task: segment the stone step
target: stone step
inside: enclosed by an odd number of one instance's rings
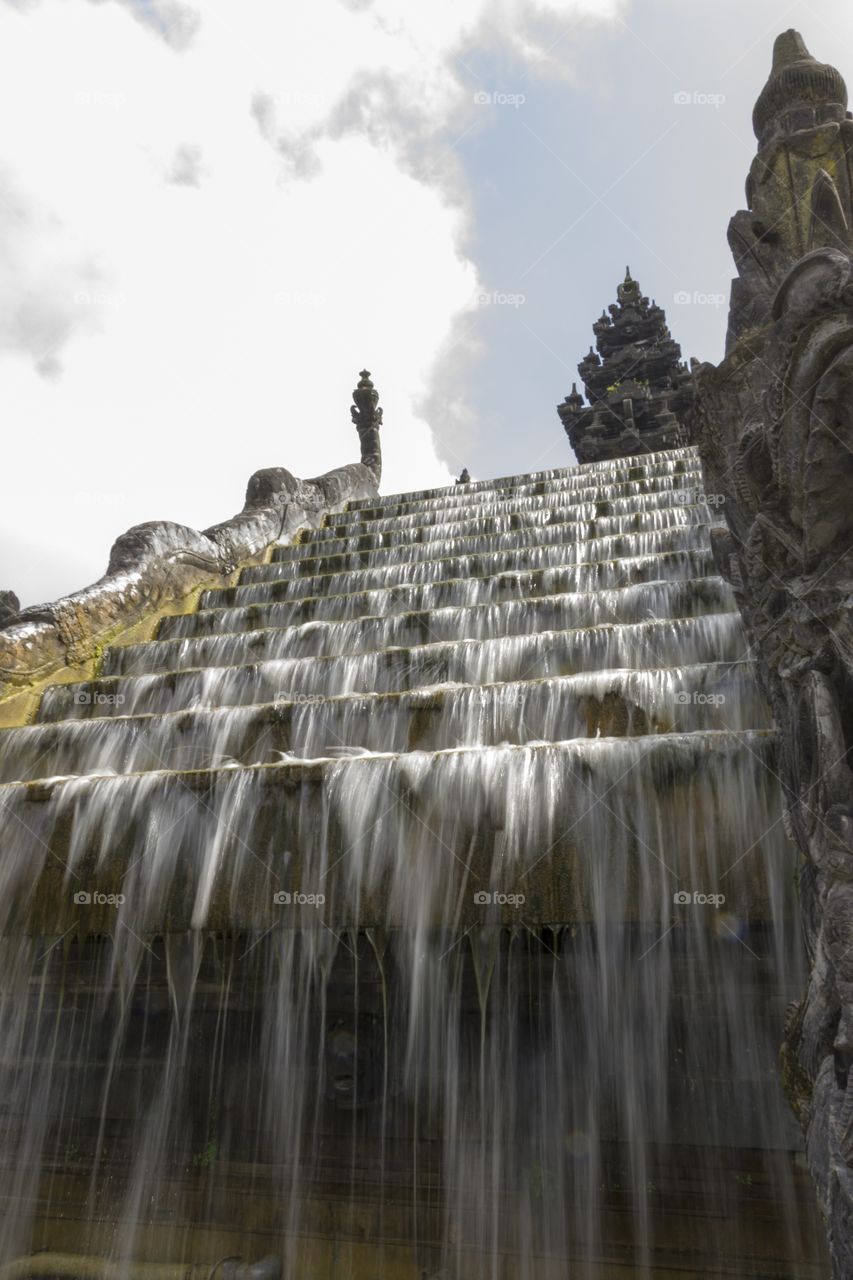
[[[536,1280],[564,1280],[568,1274],[592,1280],[734,1280],[745,1280],[744,1259],[748,1258],[748,1280],[826,1280],[820,1232],[807,1175],[795,1162],[796,1146],[770,1153],[741,1141],[729,1147],[674,1142],[649,1144],[646,1155],[650,1241],[648,1267],[640,1271],[632,1189],[635,1152],[628,1142],[596,1142],[595,1157],[602,1181],[597,1207],[601,1220],[590,1221],[583,1209],[590,1192],[587,1159],[571,1170],[562,1189],[567,1216],[564,1247],[534,1250]],[[376,1145],[373,1132],[313,1154],[315,1163],[294,1179],[294,1217],[302,1224],[293,1276],[345,1276],[352,1280],[418,1280],[439,1274],[448,1213],[455,1224],[467,1223],[457,1276],[478,1276],[482,1257],[471,1249],[471,1223],[484,1213],[476,1146],[463,1148],[470,1157],[466,1184],[451,1183],[433,1144],[420,1140],[413,1168],[410,1142],[395,1133],[378,1166],[363,1156],[363,1145]],[[270,1160],[237,1161],[218,1153],[213,1168],[192,1166],[192,1148],[183,1149],[181,1165],[163,1174],[163,1199],[171,1208],[168,1219],[147,1221],[136,1229],[134,1257],[157,1264],[165,1257],[195,1260],[225,1256],[262,1257],[282,1229],[282,1169]],[[46,1161],[36,1240],[48,1239],[67,1253],[109,1255],[117,1220],[133,1189],[125,1161],[104,1160],[104,1216],[93,1224],[87,1214],[96,1144],[87,1130],[76,1158]],[[508,1146],[492,1205],[503,1240],[489,1261],[497,1277],[524,1275],[532,1254],[512,1236],[518,1216],[518,1147]],[[126,1123],[107,1128],[108,1150],[119,1151],[133,1138]],[[534,1194],[534,1204],[559,1203],[560,1194],[544,1176]],[[15,1212],[10,1190],[21,1168],[2,1166],[4,1207]],[[780,1230],[778,1187],[786,1187],[789,1218]],[[726,1222],[726,1232],[708,1230],[714,1222]],[[359,1200],[353,1201],[352,1183],[361,1189]],[[202,1274],[187,1263],[187,1276]]]
[[[742,661],[748,654],[738,613],[728,612],[692,618],[604,625],[571,631],[556,631],[483,640],[452,641],[325,658],[281,659],[233,667],[214,667],[138,676],[118,676],[50,687],[43,696],[38,718],[41,723],[106,716],[163,713],[198,707],[247,705],[305,697],[371,692],[396,692],[448,683],[479,684],[567,675],[613,668],[644,668]]]
[[[684,496],[679,492],[620,500],[610,505],[616,509],[602,516],[597,502],[555,507],[537,505],[520,509],[511,500],[498,507],[494,504],[472,516],[446,519],[438,512],[421,518],[417,515],[345,524],[339,523],[336,515],[320,528],[302,530],[296,546],[303,547],[316,543],[327,543],[334,540],[345,540],[353,550],[374,545],[397,543],[461,536],[473,533],[504,533],[516,530],[521,537],[535,538],[537,530],[553,524],[568,524],[574,537],[582,524],[594,526],[597,535],[647,531],[677,519],[680,511],[682,522],[708,522],[708,508],[703,504],[686,505],[679,500]],[[289,558],[285,552],[293,548],[290,544],[274,548],[273,558]]]
[[[564,499],[550,503],[541,497],[511,498],[480,503],[476,508],[464,505],[447,510],[417,510],[409,514],[361,519],[361,513],[344,511],[333,515],[327,524],[316,530],[303,530],[303,538],[333,527],[341,537],[391,529],[439,528],[458,523],[468,524],[475,528],[481,522],[492,519],[518,519],[520,529],[527,527],[523,522],[534,522],[545,520],[552,512],[565,511],[564,522],[636,516],[654,511],[697,505],[705,509],[707,504],[702,501],[703,495],[692,488],[670,488],[660,491],[623,497],[605,498],[596,490],[591,491],[593,496],[568,505]]]
[[[770,728],[770,717],[749,662],[644,670],[605,670],[588,674],[478,686],[456,685],[423,692],[312,697],[244,707],[219,707],[162,714],[62,721],[0,731],[0,783],[111,772],[119,774],[212,768],[230,762],[246,765],[271,763],[287,752],[300,759],[372,752],[436,751],[461,746],[494,746],[511,743],[708,730]]]
[[[519,543],[517,535],[506,534],[384,547],[374,550],[327,554],[310,547],[311,554],[299,558],[247,567],[240,574],[240,585],[293,579],[303,575],[310,576],[378,568],[388,565],[431,563],[467,555],[484,557],[517,551]],[[686,525],[645,533],[632,533],[603,537],[567,539],[562,528],[556,526],[541,533],[529,549],[542,553],[548,549],[557,550],[559,563],[568,564],[649,554],[675,547],[701,547],[710,545],[709,526],[703,523]]]
[[[643,582],[710,577],[716,572],[710,549],[690,552],[676,552],[556,569],[505,572],[483,576],[458,577],[432,582],[399,585],[343,594],[323,594],[270,603],[234,607],[202,608],[193,613],[164,617],[159,624],[157,639],[164,640],[277,627],[301,625],[312,620],[346,622],[366,615],[387,615],[431,609],[496,604],[523,598],[538,599],[549,595],[619,589]]]
[[[717,929],[726,905],[726,927],[736,935],[738,920],[765,920],[796,911],[793,877],[796,858],[782,828],[773,733],[702,732],[370,756],[354,759],[2,785],[0,805],[19,836],[4,861],[0,929],[2,935],[111,934],[121,927],[143,947],[145,937],[193,928],[234,931],[276,928],[402,927],[414,932],[452,920],[457,928],[494,923],[570,924],[580,921],[657,924],[662,937],[680,922]]]
[[[243,582],[235,587],[207,589],[200,597],[200,607],[205,608],[271,602],[321,594],[335,595],[403,584],[412,585],[439,581],[454,577],[488,577],[511,570],[520,571],[587,565],[668,554],[672,552],[706,552],[709,547],[707,526],[693,526],[662,533],[624,536],[620,538],[594,540],[581,544],[538,547],[526,546],[478,555],[463,555],[431,560],[427,558],[396,563],[392,553],[370,553],[389,556],[387,563],[359,568],[336,567],[335,557],[299,562],[300,576],[284,576],[293,566],[257,566],[274,575],[271,580]],[[589,577],[594,579],[598,570],[590,570]],[[579,590],[592,589],[580,584]]]
[[[609,592],[553,595],[502,603],[363,617],[349,622],[310,621],[301,625],[231,633],[220,631],[215,635],[192,639],[158,640],[134,645],[114,646],[105,653],[101,670],[102,676],[133,675],[211,667],[233,666],[274,659],[334,656],[466,639],[482,640],[524,635],[539,631],[566,631],[612,623],[633,623],[652,619],[689,618],[735,610],[736,602],[729,586],[719,576],[698,579],[640,584]]]
[[[511,493],[511,502],[517,504],[530,504],[530,508],[594,502],[601,503],[601,514],[608,514],[607,504],[622,499],[633,499],[670,493],[680,495],[678,501],[682,505],[691,505],[701,500],[704,492],[702,472],[697,466],[662,473],[652,472],[645,476],[628,474],[609,485],[602,485],[593,481],[581,483],[571,480],[523,486]],[[478,495],[467,495],[459,489],[454,496],[439,500],[421,500],[411,497],[399,500],[369,499],[363,507],[348,503],[347,509],[334,517],[337,522],[345,525],[420,513],[442,513],[445,519],[454,518],[453,513],[477,512],[481,506],[500,500],[502,494],[485,491]]]
[[[274,548],[271,559],[272,563],[285,563],[321,555],[364,555],[370,552],[393,548],[405,559],[412,548],[431,548],[435,558],[464,551],[480,551],[504,548],[526,540],[539,545],[574,542],[578,540],[659,532],[673,528],[709,524],[708,512],[705,506],[675,506],[626,517],[601,520],[563,520],[564,511],[542,512],[548,519],[537,525],[523,528],[504,527],[509,521],[471,521],[417,529],[407,528],[376,533],[369,532],[330,539],[307,539],[296,544]]]
[[[598,463],[580,465],[470,482],[464,486],[455,484],[431,489],[383,495],[383,500],[395,502],[409,498],[420,500],[478,494],[490,490],[505,490],[516,492],[523,486],[553,481],[577,479],[578,483],[605,484],[613,479],[631,472],[669,474],[681,465],[700,466],[699,450],[694,446],[631,456]],[[349,509],[372,505],[376,500],[368,498],[350,501]]]

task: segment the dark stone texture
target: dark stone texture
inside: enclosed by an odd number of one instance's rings
[[[375,475],[377,485],[381,478],[381,449],[379,435],[379,430],[382,424],[382,410],[378,405],[379,396],[371,380],[369,371],[365,369],[360,372],[360,380],[353,394],[354,404],[351,408],[352,420],[358,432],[361,446],[361,462],[370,468]]]
[[[17,618],[20,612],[20,603],[18,598],[13,591],[0,591],[0,629],[11,625]]]
[[[706,472],[706,486],[725,516],[726,528],[714,530],[714,552],[720,571],[732,583],[780,734],[779,774],[784,788],[786,828],[803,856],[799,890],[810,969],[809,990],[789,1014],[782,1054],[786,1091],[805,1132],[809,1162],[827,1230],[834,1277],[853,1277],[853,895],[853,615],[850,610],[853,581],[853,356],[853,189],[850,160],[853,126],[846,114],[846,90],[838,73],[811,58],[796,31],[777,39],[772,74],[754,113],[759,149],[747,186],[750,208],[731,219],[730,238],[739,273],[732,290],[728,353],[721,366],[700,368],[693,427]]]
[[[596,462],[640,453],[680,447],[691,442],[683,421],[694,394],[692,373],[681,360],[681,350],[668,330],[664,311],[642,294],[639,284],[632,279],[628,268],[624,282],[617,288],[618,301],[593,326],[598,351],[592,349],[578,366],[590,405],[586,407],[575,383],[558,412],[579,463]]]
[[[135,526],[119,537],[112,547],[106,574],[91,586],[55,602],[27,608],[0,632],[0,699],[45,678],[63,666],[79,667],[93,659],[108,640],[139,623],[148,615],[182,598],[208,579],[231,575],[240,563],[260,557],[271,544],[292,537],[301,526],[317,526],[327,512],[339,509],[349,500],[377,496],[381,469],[378,396],[365,370],[353,397],[360,409],[351,411],[361,439],[361,462],[335,469],[311,480],[299,480],[283,467],[257,471],[250,479],[242,511],[229,520],[201,532],[174,522],[157,521]]]

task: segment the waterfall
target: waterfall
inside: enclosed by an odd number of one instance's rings
[[[93,1275],[93,1257],[131,1278],[144,1263],[215,1267],[230,1258],[278,1258],[286,1278],[454,1280],[726,1276],[818,1280],[825,1257],[797,1131],[782,1097],[778,1051],[785,1009],[803,981],[793,851],[783,831],[774,734],[730,590],[715,573],[697,454],[684,450],[358,502],[241,573],[237,586],[204,591],[194,612],[162,618],[155,640],[109,648],[94,678],[47,688],[33,724],[0,731],[0,1264],[45,1250],[28,1274]]]

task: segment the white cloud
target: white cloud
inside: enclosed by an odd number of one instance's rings
[[[101,325],[97,308],[90,303],[104,285],[104,277],[95,253],[77,238],[56,213],[24,192],[6,168],[0,166],[0,355],[25,356],[40,375],[55,379],[61,372],[60,352],[75,335],[95,332]]]
[[[16,589],[25,604],[80,587],[102,573],[113,537],[134,522],[166,517],[202,527],[239,510],[251,471],[275,464],[309,476],[357,457],[357,438],[349,420],[349,395],[364,364],[372,370],[384,408],[385,491],[449,482],[417,405],[425,404],[435,362],[477,289],[476,272],[461,252],[467,217],[464,182],[450,143],[477,119],[454,54],[478,39],[504,42],[513,52],[541,58],[559,20],[588,11],[607,18],[619,0],[557,0],[545,7],[514,0],[448,0],[429,6],[378,0],[371,4],[317,0],[294,11],[265,0],[207,0],[200,8],[165,0],[43,0],[0,11],[0,112],[15,124],[0,141],[0,373],[10,426],[0,541],[0,586]],[[17,558],[30,526],[51,521],[56,555]]]
[[[206,171],[201,147],[195,144],[183,143],[178,146],[176,150],[166,177],[167,182],[177,185],[198,187]]]

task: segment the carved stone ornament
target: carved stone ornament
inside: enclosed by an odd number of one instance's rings
[[[747,183],[748,209],[735,214],[728,233],[739,274],[732,287],[727,355],[720,367],[701,366],[692,425],[706,472],[706,485],[725,514],[726,527],[713,531],[716,563],[735,590],[761,680],[778,725],[786,827],[802,856],[799,890],[810,975],[805,996],[789,1013],[782,1055],[786,1092],[806,1135],[808,1158],[826,1224],[834,1277],[853,1277],[853,910],[853,402],[853,190],[851,160],[853,129],[840,73],[811,57],[798,33],[789,30],[776,41],[772,74],[758,101],[753,122],[760,146]]]

